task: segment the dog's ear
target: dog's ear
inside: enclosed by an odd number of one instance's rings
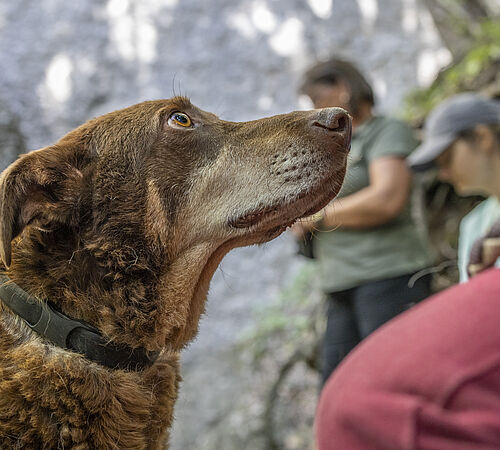
[[[71,213],[74,212],[82,183],[82,172],[77,168],[75,152],[69,144],[63,145],[56,145],[32,152],[22,156],[5,170],[0,177],[0,257],[7,268],[10,264],[11,258],[11,241],[29,224],[39,220],[44,225],[54,222],[64,223],[70,220]]]

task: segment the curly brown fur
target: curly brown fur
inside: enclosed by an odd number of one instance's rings
[[[296,219],[321,209],[338,191],[343,180],[350,135],[349,118],[339,109],[292,113],[245,123],[226,122],[193,106],[186,98],[146,102],[96,118],[74,130],[54,145],[22,156],[1,175],[0,186],[0,252],[7,275],[41,302],[52,301],[68,316],[89,322],[111,341],[161,353],[154,365],[142,371],[111,370],[73,352],[55,346],[33,331],[0,301],[0,448],[153,449],[166,447],[179,381],[178,352],[195,336],[212,275],[223,256],[234,247],[268,241],[278,235]],[[180,111],[190,116],[193,126],[186,127],[174,121],[172,114]]]

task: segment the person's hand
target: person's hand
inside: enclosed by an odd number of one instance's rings
[[[307,222],[303,221],[297,221],[289,228],[296,239],[302,239],[310,230],[308,226],[307,227]]]
[[[318,222],[321,220],[323,216],[321,212],[314,215],[306,218],[301,219],[294,223],[291,227],[291,231],[293,235],[294,235],[296,239],[302,239],[307,233],[317,229]]]
[[[498,258],[500,257],[500,220],[495,223],[487,234],[483,237],[477,240],[473,246],[470,254],[470,258],[468,268],[468,272],[471,277],[484,270],[493,266]]]

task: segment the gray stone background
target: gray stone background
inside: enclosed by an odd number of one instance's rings
[[[397,113],[405,94],[414,87],[427,84],[451,58],[439,39],[430,16],[419,0],[49,0],[0,0],[0,129],[3,167],[13,158],[14,150],[35,149],[50,144],[74,127],[93,116],[148,99],[167,97],[177,94],[188,95],[195,104],[226,119],[240,121],[280,113],[309,106],[306,100],[297,97],[296,92],[302,71],[317,59],[335,53],[356,61],[374,85],[381,112]],[[250,428],[244,412],[233,413],[243,392],[250,393],[262,376],[235,356],[235,343],[242,331],[255,324],[254,311],[275,299],[301,266],[290,237],[285,235],[268,245],[235,250],[226,257],[214,278],[208,300],[207,314],[202,321],[198,338],[183,355],[183,382],[178,403],[172,441],[172,449],[208,449],[261,448],[256,441],[240,439]],[[249,415],[258,415],[259,405],[250,403]]]

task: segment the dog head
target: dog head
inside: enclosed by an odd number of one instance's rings
[[[62,280],[68,285],[74,284],[86,273],[85,282],[80,281],[79,289],[89,282],[108,276],[110,283],[132,273],[177,273],[176,278],[168,277],[169,289],[190,299],[185,307],[184,316],[199,317],[200,307],[193,313],[193,300],[200,278],[206,285],[222,256],[233,247],[268,241],[275,237],[298,218],[312,214],[327,204],[340,189],[344,177],[351,132],[350,119],[346,112],[338,108],[290,113],[250,122],[237,123],[224,121],[193,106],[186,98],[177,97],[172,99],[146,102],[93,119],[68,134],[54,145],[22,156],[3,173],[0,182],[0,255],[5,265],[24,270],[28,267],[45,279]],[[185,284],[179,284],[178,276],[184,269]],[[91,314],[83,312],[84,319],[92,319]],[[185,265],[199,267],[190,272]]]
[[[270,239],[298,218],[317,211],[336,194],[343,180],[350,135],[350,123],[347,113],[337,108],[287,114],[245,123],[227,122],[197,108],[184,98],[147,102],[94,119],[70,133],[54,145],[25,155],[4,172],[0,184],[1,205],[0,254],[5,264],[10,265],[12,241],[28,224],[48,232],[62,225],[90,227],[94,232],[128,244],[154,242],[171,256],[198,241],[221,241],[251,234],[256,243]]]

